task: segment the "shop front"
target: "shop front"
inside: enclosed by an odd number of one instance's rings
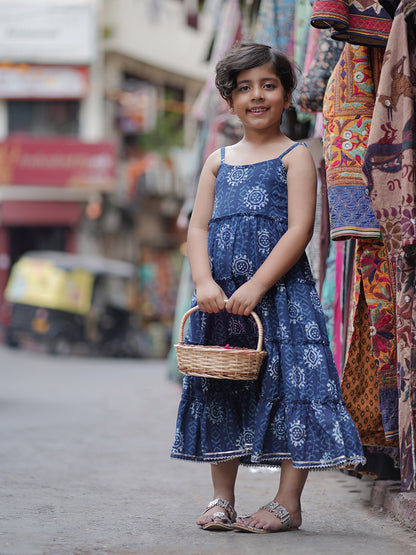
[[[85,213],[94,218],[99,212],[101,195],[112,192],[115,182],[116,150],[114,145],[108,142],[86,143],[70,138],[37,138],[32,136],[16,134],[9,136],[0,146],[0,301],[4,300],[3,295],[12,264],[23,254],[30,250],[56,250],[70,252],[77,252],[77,231]]]

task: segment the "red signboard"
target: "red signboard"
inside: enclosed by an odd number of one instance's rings
[[[8,137],[5,141],[0,143],[0,185],[16,185],[59,186],[84,189],[94,191],[110,192],[114,189],[116,169],[116,146],[111,142],[85,143],[75,139],[63,138],[39,138],[17,134]]]

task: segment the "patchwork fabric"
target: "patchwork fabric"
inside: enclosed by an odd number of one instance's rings
[[[324,118],[324,132],[323,143],[327,174],[327,181],[330,216],[331,239],[336,240],[364,237],[379,237],[379,226],[366,191],[361,171],[368,140],[374,103],[374,76],[378,82],[378,72],[381,65],[381,57],[379,51],[365,47],[346,44],[339,60],[330,79],[325,93],[323,114]]]
[[[392,22],[389,13],[382,7],[381,3],[373,0],[315,0],[312,11],[311,24],[316,27],[325,28],[329,26],[333,28],[332,38],[348,42],[352,44],[371,46],[385,46],[389,36]]]
[[[400,379],[399,396],[399,427],[402,487],[404,491],[416,486],[416,395],[415,316],[414,299],[416,255],[416,186],[414,172],[416,164],[416,118],[414,101],[416,94],[416,32],[414,24],[416,5],[415,0],[403,0],[397,9],[386,49],[374,111],[367,149],[363,166],[363,173],[376,217],[379,223],[393,275],[392,283],[396,286],[397,370]]]

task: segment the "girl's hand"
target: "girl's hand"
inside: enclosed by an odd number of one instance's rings
[[[237,289],[229,299],[225,306],[226,310],[230,313],[248,316],[254,309],[260,301],[263,296],[263,294],[253,280],[249,280]]]
[[[201,285],[197,286],[197,303],[199,307],[203,312],[216,313],[225,308],[227,298],[221,287],[213,280],[209,280]]]

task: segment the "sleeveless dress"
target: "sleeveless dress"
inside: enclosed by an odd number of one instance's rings
[[[306,255],[301,258],[265,295],[255,309],[264,326],[264,348],[268,353],[257,380],[239,381],[185,376],[171,456],[175,458],[211,463],[237,458],[245,465],[279,466],[282,459],[291,459],[294,466],[299,468],[320,469],[365,463],[358,433],[342,400],[338,375],[329,344],[324,315]],[[248,165],[230,165],[225,162],[225,149],[221,149],[221,162],[216,179],[214,207],[208,235],[209,254],[213,277],[228,297],[241,285],[251,278],[287,229],[288,206],[286,169],[281,158],[300,143],[296,143],[277,158]],[[257,329],[253,318],[229,314],[224,310],[215,315],[197,311],[191,315],[185,342],[192,344],[243,346],[256,349]],[[192,305],[196,305],[196,295],[194,291]]]

